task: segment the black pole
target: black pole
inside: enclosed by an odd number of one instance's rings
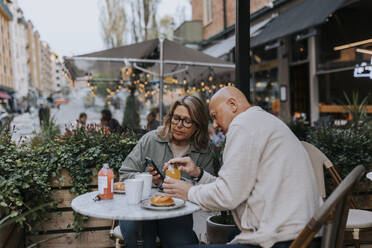
[[[249,101],[250,101],[250,45],[250,0],[236,0],[236,27],[235,32],[236,38],[235,55],[235,59],[236,71],[235,69],[236,83],[237,87],[243,92]]]

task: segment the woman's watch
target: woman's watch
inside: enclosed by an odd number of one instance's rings
[[[200,181],[204,173],[204,170],[203,169],[199,167],[200,173],[198,177],[194,177],[193,180],[197,183]]]

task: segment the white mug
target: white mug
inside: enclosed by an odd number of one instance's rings
[[[143,179],[128,179],[124,181],[125,185],[125,191],[128,204],[137,204],[141,202],[142,196],[143,191],[144,181]]]
[[[144,172],[146,173],[141,173],[136,175],[135,178],[138,179],[142,179],[144,181],[142,197],[142,200],[149,198],[151,193],[152,179],[152,175],[149,173]]]

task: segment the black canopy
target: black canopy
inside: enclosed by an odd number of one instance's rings
[[[283,37],[290,35],[308,28],[316,26],[326,21],[327,17],[336,10],[343,4],[344,0],[304,0],[303,2],[279,14],[279,16],[266,26],[259,35],[251,39],[251,47],[255,47],[260,45],[277,39]]]

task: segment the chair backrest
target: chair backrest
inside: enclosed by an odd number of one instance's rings
[[[323,165],[327,162],[325,161],[329,160],[320,150],[313,145],[307,142],[303,141],[301,141],[309,156],[311,161],[316,178],[318,187],[320,193],[322,198],[325,199],[326,197],[325,182],[324,178]]]
[[[320,192],[323,199],[325,199],[326,195],[324,179],[323,166],[329,172],[331,177],[334,182],[338,185],[341,183],[342,179],[340,175],[333,164],[323,152],[313,145],[307,142],[303,141],[301,141],[301,142],[307,151],[311,160],[316,177],[318,185],[318,188]],[[351,198],[351,208],[357,208],[355,201]]]
[[[332,223],[324,234],[322,243],[323,247],[332,248],[341,248],[343,244],[343,237],[349,209],[350,197],[352,191],[355,185],[360,179],[366,171],[364,166],[360,165],[353,169],[351,173],[341,182],[324,203],[315,213],[308,223],[291,245],[290,248],[303,248],[307,247],[321,227],[329,221]]]

